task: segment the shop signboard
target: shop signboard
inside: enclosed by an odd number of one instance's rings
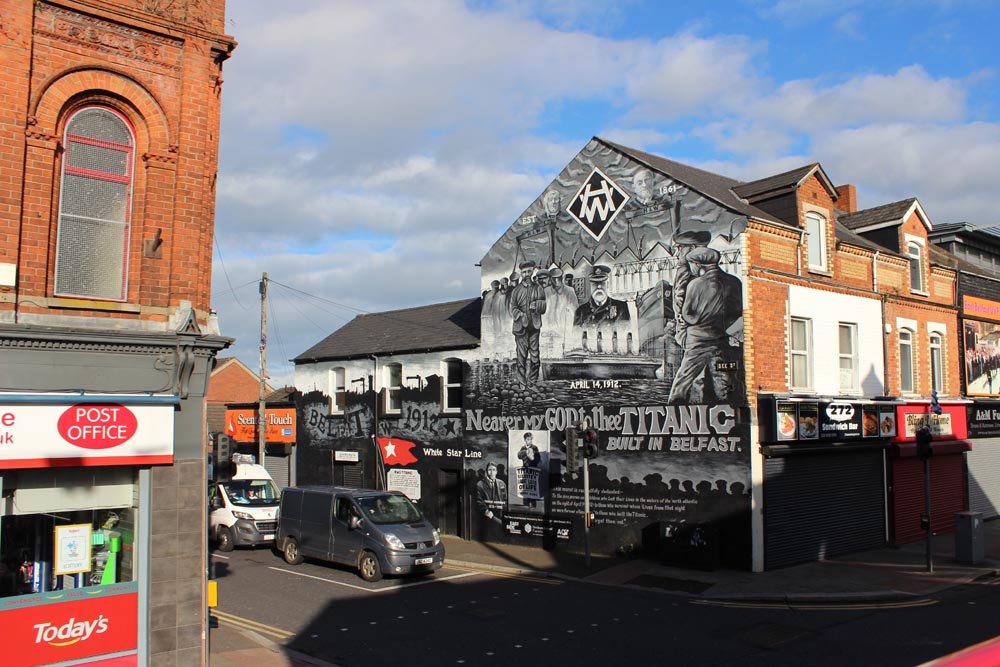
[[[5,642],[3,664],[9,667],[28,667],[44,664],[65,664],[103,655],[135,652],[138,644],[137,622],[138,616],[138,587],[135,581],[99,587],[91,587],[0,599],[0,627],[4,628]]]
[[[802,442],[839,440],[859,438],[888,438],[896,435],[895,405],[843,401],[775,400],[774,405],[774,437],[777,441]]]
[[[993,438],[1000,437],[1000,403],[992,402],[977,401],[967,407],[968,433],[970,438]]]
[[[174,408],[173,404],[129,404],[127,397],[111,397],[105,402],[74,403],[69,396],[65,404],[45,403],[4,403],[0,396],[0,469],[72,466],[101,466],[173,463]]]
[[[267,443],[294,443],[296,439],[296,417],[295,408],[269,408],[265,407],[265,422],[266,426],[265,437]],[[258,442],[257,425],[259,410],[255,408],[226,409],[226,434],[237,442],[250,443]]]

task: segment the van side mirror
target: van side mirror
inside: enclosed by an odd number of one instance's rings
[[[351,515],[348,522],[348,525],[351,530],[356,530],[361,528],[362,522],[361,518],[356,515]]]
[[[210,505],[212,509],[218,509],[224,507],[221,499],[217,494],[211,498]]]

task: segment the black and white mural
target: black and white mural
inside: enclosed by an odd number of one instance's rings
[[[492,247],[481,263],[483,295],[481,358],[471,364],[464,402],[463,437],[490,457],[507,461],[506,535],[523,538],[526,523],[535,535],[578,541],[582,518],[582,481],[561,474],[566,428],[585,422],[600,432],[599,456],[591,461],[592,538],[606,551],[638,545],[642,532],[657,523],[745,526],[749,545],[749,454],[743,365],[743,234],[747,220],[688,186],[595,140],[591,142]],[[526,438],[538,446],[543,479],[537,483],[521,459]]]

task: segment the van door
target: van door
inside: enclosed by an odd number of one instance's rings
[[[301,516],[300,550],[302,554],[308,555],[327,560],[331,560],[331,533],[330,529],[333,495],[328,493],[304,491],[303,496]]]
[[[336,500],[332,531],[334,561],[352,565],[356,564],[364,543],[364,538],[366,531],[363,525],[355,529],[350,528],[350,518],[354,516],[360,519],[362,515],[352,500],[344,496],[338,496]]]

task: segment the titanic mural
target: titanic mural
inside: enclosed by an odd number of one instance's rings
[[[463,439],[486,454],[472,469],[481,482],[490,466],[503,466],[507,476],[505,500],[482,511],[494,535],[500,527],[505,538],[579,540],[583,482],[562,474],[565,428],[586,422],[602,435],[597,458],[590,460],[592,539],[604,550],[630,548],[652,524],[721,527],[729,543],[749,538],[749,459],[743,371],[743,236],[747,219],[670,176],[635,161],[596,139],[588,144],[492,247],[482,261],[481,357],[472,363],[464,391]],[[527,461],[523,455],[526,439],[540,454]]]

